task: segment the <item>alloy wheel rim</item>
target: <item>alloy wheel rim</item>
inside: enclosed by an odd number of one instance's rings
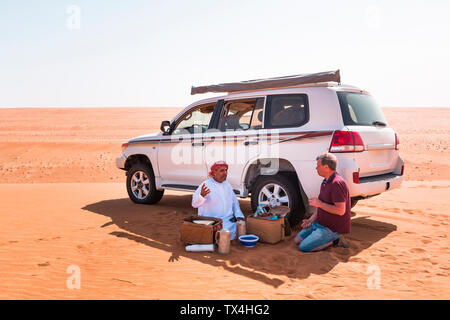
[[[265,185],[260,191],[258,197],[258,204],[262,204],[264,208],[267,208],[279,206],[289,206],[289,198],[287,193],[285,189],[279,185],[275,183],[271,183]]]
[[[133,175],[131,179],[131,183],[130,187],[133,194],[137,199],[142,200],[146,198],[150,191],[150,183],[149,179],[147,175],[144,171],[136,171]]]

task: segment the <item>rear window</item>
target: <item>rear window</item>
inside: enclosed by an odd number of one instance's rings
[[[381,122],[387,124],[386,120],[383,113],[381,109],[374,98],[371,95],[349,92],[337,92],[340,104],[342,114],[344,122],[344,125],[374,125],[374,122]]]
[[[306,94],[285,94],[283,95],[271,95],[267,97],[265,117],[265,128],[277,128],[298,127],[303,125],[308,122],[309,118],[308,102]]]

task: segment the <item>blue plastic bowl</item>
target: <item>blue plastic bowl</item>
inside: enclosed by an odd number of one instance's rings
[[[242,245],[243,245],[246,247],[250,248],[255,246],[259,239],[259,237],[255,235],[242,235],[244,236],[240,236],[239,239]]]

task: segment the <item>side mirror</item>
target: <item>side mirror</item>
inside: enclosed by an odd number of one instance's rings
[[[160,128],[163,133],[166,134],[170,132],[170,121],[164,120],[166,121],[162,121]]]

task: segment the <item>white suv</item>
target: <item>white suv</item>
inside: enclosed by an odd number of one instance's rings
[[[217,97],[201,100],[188,106],[170,121],[162,121],[161,132],[137,137],[122,145],[123,153],[116,161],[117,167],[126,171],[126,184],[129,197],[134,203],[155,204],[162,198],[165,189],[193,191],[208,177],[208,170],[215,161],[224,160],[229,164],[228,180],[240,198],[251,196],[251,204],[253,211],[261,203],[267,207],[287,204],[291,209],[288,218],[292,226],[300,222],[306,212],[311,212],[307,199],[318,195],[322,179],[316,172],[316,157],[327,152],[334,153],[338,159],[337,171],[348,183],[353,207],[358,200],[373,196],[400,186],[402,179],[404,164],[399,155],[399,141],[396,133],[388,125],[380,108],[370,94],[358,88],[333,82],[322,82],[282,88],[240,91]]]

